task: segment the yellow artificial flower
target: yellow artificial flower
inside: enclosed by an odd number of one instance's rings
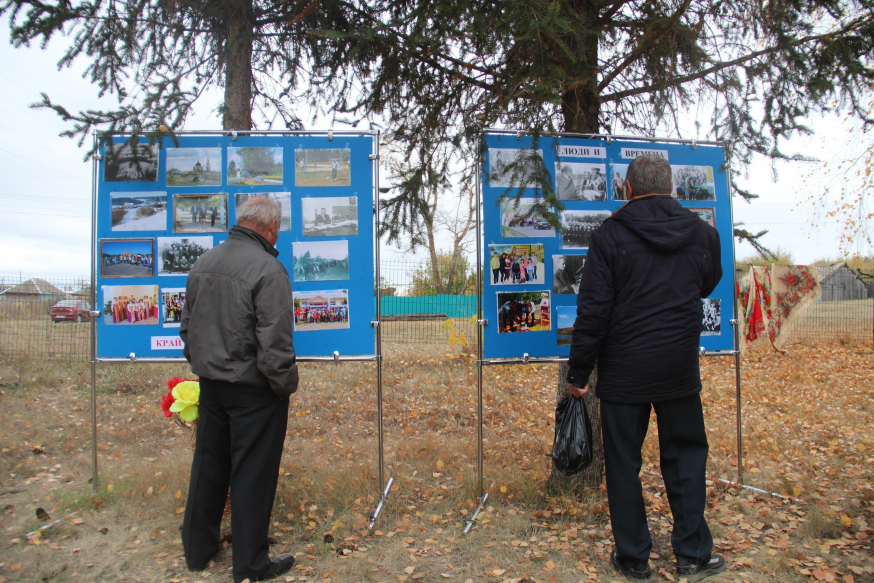
[[[172,394],[176,401],[170,407],[170,411],[178,414],[183,421],[192,422],[198,418],[199,397],[200,389],[198,381],[184,381],[177,384],[172,390]]]

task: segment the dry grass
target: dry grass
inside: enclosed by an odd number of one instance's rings
[[[388,346],[384,366],[386,470],[397,482],[373,534],[365,526],[378,496],[375,367],[365,363],[302,365],[301,390],[292,399],[288,434],[271,535],[280,541],[273,552],[294,552],[299,562],[290,575],[295,581],[489,581],[520,580],[567,582],[619,580],[607,562],[612,545],[604,491],[564,496],[546,493],[557,366],[488,367],[485,371],[485,484],[495,482],[488,508],[470,536],[460,536],[476,496],[476,394],[474,358],[445,346]],[[184,569],[178,532],[190,465],[190,435],[160,415],[158,404],[167,378],[187,372],[183,366],[135,365],[100,366],[98,383],[99,461],[102,477],[97,498],[90,495],[90,376],[85,366],[14,361],[0,364],[0,546],[0,581],[230,581],[230,549],[222,552],[207,573],[193,574]],[[728,556],[730,571],[712,581],[808,581],[813,575],[874,581],[870,535],[874,520],[874,375],[870,346],[792,347],[785,356],[759,348],[743,357],[746,482],[801,499],[785,500],[721,484],[716,478],[735,478],[735,418],[733,358],[707,358],[702,365],[711,450],[710,522],[719,551]],[[652,564],[661,581],[673,576],[669,538],[671,519],[658,469],[657,438],[654,423],[646,442],[643,478],[655,544]],[[24,536],[44,523],[35,516],[38,507],[63,520],[38,538]],[[330,530],[335,542],[323,542]]]

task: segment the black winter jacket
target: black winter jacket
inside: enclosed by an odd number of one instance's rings
[[[293,343],[293,303],[291,286],[286,269],[276,258],[278,251],[258,233],[240,226],[234,226],[225,242],[203,254],[192,267],[187,280],[186,297],[180,328],[180,336],[185,343],[184,354],[195,374],[213,380],[252,386],[269,386],[279,399],[285,399],[297,390],[299,380]]]
[[[587,383],[597,360],[598,366],[596,396],[606,401],[621,403],[640,403],[672,400],[700,392],[699,343],[703,314],[700,300],[712,292],[722,276],[720,245],[717,231],[668,195],[656,195],[633,199],[609,218],[593,233],[581,279],[569,363],[568,382],[581,388]]]

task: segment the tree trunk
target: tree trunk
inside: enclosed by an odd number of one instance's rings
[[[223,130],[250,130],[253,126],[252,113],[253,80],[252,63],[253,41],[253,13],[252,0],[230,0],[227,4],[229,10],[227,36],[224,53],[225,69],[225,88],[223,109]]]
[[[592,133],[599,133],[599,112],[600,104],[597,88],[598,77],[597,73],[598,35],[594,21],[597,17],[597,10],[590,14],[589,21],[593,23],[590,27],[591,33],[586,39],[586,44],[581,48],[579,61],[574,64],[575,79],[569,79],[570,86],[562,95],[562,113],[565,132]],[[549,487],[565,491],[576,491],[582,488],[598,489],[602,481],[604,470],[604,459],[601,435],[599,402],[593,394],[597,380],[597,367],[589,380],[590,392],[584,397],[588,409],[592,426],[593,448],[593,463],[583,471],[573,476],[565,476],[553,466],[549,481]],[[565,362],[559,366],[556,402],[569,395],[566,378],[569,368]],[[586,8],[581,4],[580,10],[594,11],[592,7]]]

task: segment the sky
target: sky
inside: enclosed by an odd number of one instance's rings
[[[0,42],[0,165],[3,182],[0,195],[0,275],[61,276],[87,276],[90,270],[92,163],[83,161],[88,145],[78,146],[75,140],[58,136],[68,127],[50,110],[33,110],[27,106],[39,100],[41,91],[71,110],[114,105],[114,98],[97,99],[97,88],[82,78],[83,64],[59,72],[56,67],[65,39],[57,37],[46,51],[38,48],[16,49]],[[735,169],[734,178],[738,185],[762,196],[751,204],[735,198],[733,216],[751,232],[770,231],[761,241],[768,247],[789,250],[795,263],[839,257],[839,224],[834,220],[821,221],[813,227],[814,209],[807,196],[834,185],[840,178],[822,176],[820,164],[800,162],[771,162],[763,158],[755,160],[749,168]],[[810,120],[816,136],[796,139],[785,146],[784,151],[801,153],[830,162],[850,156],[860,144],[848,145],[849,125],[834,117]],[[215,112],[217,96],[208,96],[184,129],[219,130],[222,122]],[[383,248],[383,259],[425,258],[424,253],[410,254],[391,248]],[[744,258],[756,253],[747,243],[736,245],[736,258]],[[872,254],[871,248],[859,251]]]

